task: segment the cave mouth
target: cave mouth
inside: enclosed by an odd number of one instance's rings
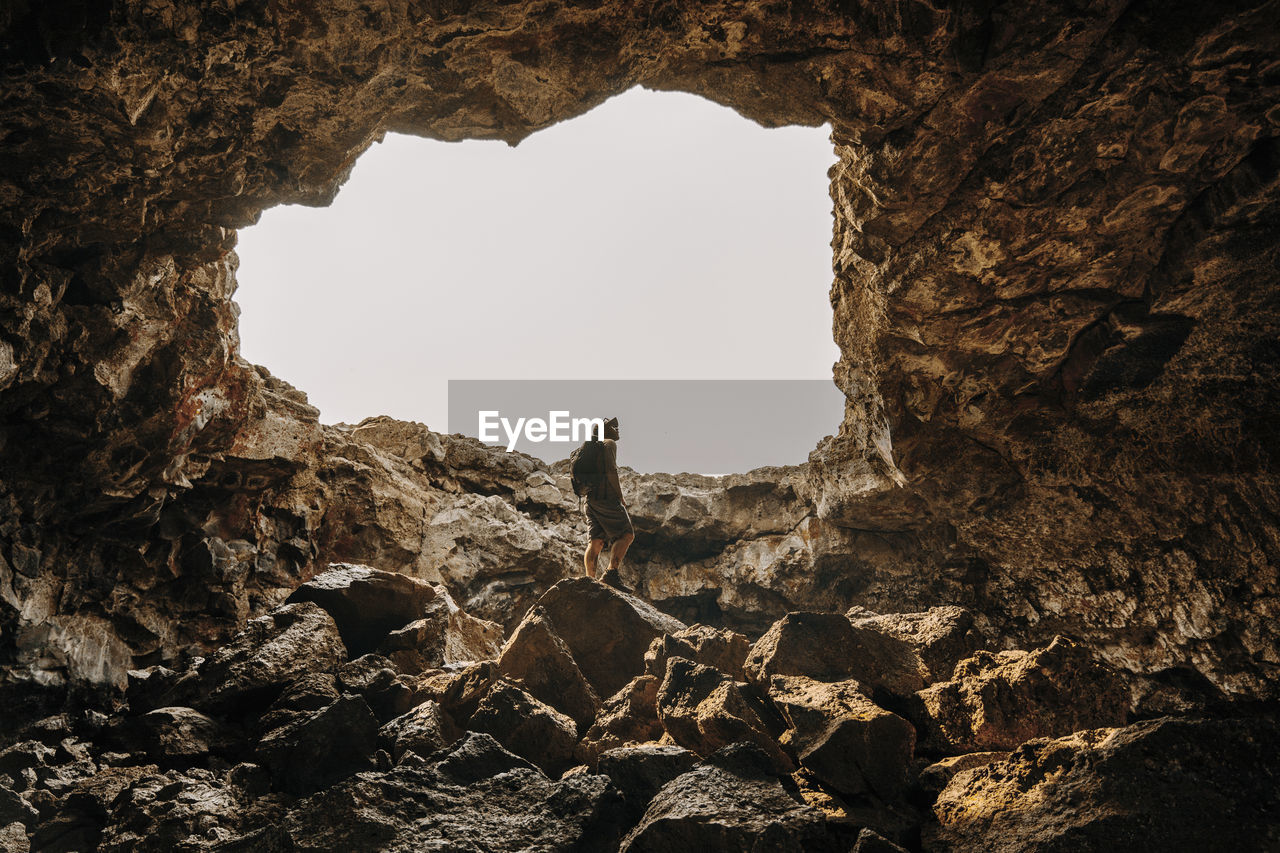
[[[661,392],[661,382],[706,377],[740,384],[708,387],[709,393],[754,396],[759,415],[802,399],[803,430],[773,428],[778,449],[770,451],[763,439],[737,453],[735,470],[801,462],[843,414],[843,395],[831,381],[831,366],[838,358],[829,303],[831,204],[826,172],[836,163],[828,126],[766,128],[696,94],[653,91],[636,85],[582,115],[541,130],[514,146],[479,139],[450,143],[391,133],[361,156],[341,191],[328,207],[278,206],[239,234],[238,301],[241,354],[305,391],[325,423],[355,423],[374,414],[421,422],[438,431],[478,433],[474,423],[459,431],[445,403],[448,380],[646,380],[631,387],[674,420],[687,391]],[[567,455],[567,448],[524,443],[518,448],[550,461]],[[702,435],[714,425],[689,421],[686,432]],[[661,451],[642,470],[663,470]],[[777,299],[782,288],[793,289],[801,298]]]

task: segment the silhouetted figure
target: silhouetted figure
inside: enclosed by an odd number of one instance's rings
[[[610,544],[610,560],[608,569],[600,580],[620,589],[624,589],[618,573],[628,548],[634,539],[634,529],[622,494],[617,467],[617,442],[620,437],[617,417],[605,421],[603,435],[605,476],[589,490],[586,496],[585,512],[590,523],[590,541],[584,556],[584,567],[588,577],[596,578],[598,558],[606,544]]]

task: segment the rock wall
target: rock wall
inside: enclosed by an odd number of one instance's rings
[[[794,3],[335,1],[327,4],[116,0],[108,5],[9,3],[0,13],[4,111],[0,147],[0,660],[16,678],[118,680],[123,669],[214,646],[329,560],[357,560],[445,582],[475,612],[505,622],[576,560],[573,516],[530,465],[384,423],[356,431],[320,426],[301,394],[237,356],[234,233],[276,203],[326,204],[365,147],[390,130],[448,139],[521,139],[636,84],[699,93],[765,125],[832,124],[833,332],[843,354],[833,377],[848,399],[844,421],[801,470],[714,485],[649,478],[636,486],[652,506],[631,580],[672,607],[756,625],[805,602],[901,611],[944,602],[969,605],[992,633],[1017,642],[1067,634],[1090,643],[1114,663],[1240,697],[1275,697],[1278,537],[1274,415],[1277,410],[1277,47],[1274,3]],[[734,520],[738,498],[772,512],[765,525]],[[705,524],[680,517],[682,501],[726,518]]]

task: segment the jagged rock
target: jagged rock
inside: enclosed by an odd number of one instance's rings
[[[921,770],[919,776],[919,785],[922,790],[935,796],[945,789],[955,775],[962,772],[1004,760],[1010,755],[1007,751],[969,753],[947,757],[928,765]]]
[[[392,668],[390,660],[379,655],[368,654],[342,665],[337,672],[337,684],[345,692],[357,693],[363,696],[380,721],[385,722],[407,712],[413,705],[413,688],[410,680],[401,676]]]
[[[157,665],[141,670],[128,670],[127,675],[126,700],[134,714],[144,713],[162,706],[166,695],[178,681],[179,673],[167,667]]]
[[[644,656],[653,639],[664,633],[676,633],[687,627],[634,596],[619,592],[595,580],[579,577],[559,581],[537,601],[569,649],[583,674],[599,696],[611,696],[644,670]]]
[[[384,773],[363,773],[314,796],[289,813],[282,825],[293,851],[378,850],[387,853],[418,853],[424,849],[468,853],[498,850],[580,850],[584,853],[603,853],[616,848],[622,809],[621,799],[604,776],[576,775],[555,782],[502,748],[486,735],[470,734],[434,764],[404,763]]]
[[[465,721],[473,715],[479,703],[499,677],[496,661],[483,661],[465,667],[459,670],[435,672],[424,674],[415,682],[412,699],[413,705],[428,700],[438,702],[456,721]]]
[[[657,715],[656,702],[661,679],[647,674],[636,677],[622,689],[604,702],[599,713],[581,741],[578,751],[579,757],[590,765],[605,751],[659,740],[665,731]]]
[[[233,789],[229,789],[212,773],[199,769],[180,772],[172,771],[143,777],[125,788],[111,804],[98,850],[104,853],[127,853],[134,850],[143,853],[163,853],[177,849],[211,849],[214,843],[234,839],[240,827],[244,804]]]
[[[208,756],[210,752],[222,748],[225,736],[219,723],[194,709],[183,707],[167,707],[157,709],[127,721],[122,732],[124,739],[116,743],[130,753],[143,756],[149,761],[162,766],[190,764]]]
[[[693,769],[698,762],[698,756],[678,745],[645,744],[609,749],[598,756],[598,771],[609,778],[622,795],[632,825],[637,823],[658,791],[674,779]]]
[[[851,853],[908,853],[904,848],[892,842],[870,829],[864,828],[859,834],[855,845]]]
[[[937,853],[1092,850],[1271,850],[1280,845],[1280,795],[1274,781],[1280,774],[1280,726],[1271,718],[1209,720],[1162,718],[1121,728],[1086,730],[1055,740],[1039,739],[1023,744],[1006,759],[955,775],[933,808],[939,822],[926,848]]]
[[[96,849],[112,805],[123,791],[139,780],[157,774],[158,768],[154,765],[126,767],[104,767],[73,781],[49,801],[48,808],[42,807],[38,826],[33,828],[30,845],[36,850],[74,851]]]
[[[556,776],[575,764],[574,753],[578,738],[576,726],[572,719],[538,700],[515,684],[500,678],[485,694],[467,724],[468,728],[491,734],[507,749],[531,761],[549,775]]]
[[[38,811],[20,795],[8,787],[0,787],[0,826],[7,826],[15,822],[30,827],[35,827]]]
[[[501,625],[471,616],[460,609],[444,587],[435,585],[436,597],[426,606],[425,616],[388,633],[379,646],[379,651],[392,660],[401,672],[412,673],[456,663],[466,663],[495,658],[502,646],[503,630]]]
[[[460,736],[457,727],[437,703],[428,700],[384,725],[378,732],[378,740],[386,746],[395,761],[399,761],[406,751],[413,750],[422,756],[426,756],[453,743]]]
[[[789,614],[775,623],[752,647],[744,665],[747,678],[756,684],[767,685],[773,675],[801,675],[823,681],[839,681],[855,679],[874,689],[886,691],[896,696],[908,696],[925,686],[921,671],[923,665],[913,649],[905,642],[870,629],[856,627],[842,614],[797,612]]]
[[[659,719],[669,736],[679,744],[705,757],[724,747],[743,741],[754,744],[769,757],[776,772],[787,773],[794,771],[794,763],[780,748],[765,721],[769,711],[762,702],[748,692],[747,686],[714,669],[680,658],[670,658],[663,681],[658,690],[656,705]]]
[[[877,614],[860,607],[851,608],[846,614],[855,627],[871,629],[907,643],[914,649],[924,665],[922,673],[928,683],[949,680],[957,663],[982,647],[982,639],[974,627],[974,615],[964,608],[952,605],[933,607],[924,612]]]
[[[1095,660],[1088,650],[1068,639],[1058,636],[1046,647],[1032,651],[980,652],[956,666],[955,680],[936,684],[918,693],[912,708],[912,717],[924,733],[922,747],[951,754],[1011,749],[1031,738],[1059,736],[1082,729],[1124,724],[1128,713],[1128,693],[1118,673]]]
[[[751,645],[747,637],[734,631],[697,624],[674,634],[660,636],[655,639],[645,654],[645,672],[660,678],[665,674],[667,661],[670,657],[680,657],[718,669],[736,680],[745,680],[743,665]]]
[[[346,659],[347,653],[334,622],[327,612],[309,601],[282,606],[263,616],[249,621],[242,632],[231,642],[204,660],[197,669],[199,685],[204,688],[191,702],[197,708],[208,711],[233,707],[242,708],[247,704],[268,703],[293,679],[304,674],[334,670]]]
[[[22,823],[15,822],[0,826],[0,851],[7,853],[30,853],[30,844],[26,830]]]
[[[770,772],[772,758],[753,744],[740,744],[727,749],[664,786],[653,799],[639,824],[628,834],[621,848],[624,853],[655,853],[659,851],[696,850],[711,853],[749,850],[806,851],[847,851],[850,842],[829,829],[823,816],[787,791]]]
[[[263,736],[256,749],[258,760],[270,770],[276,788],[301,795],[323,788],[353,773],[371,766],[371,758],[377,746],[378,722],[362,697],[348,694],[312,713],[298,711],[293,718]]]
[[[821,781],[842,794],[859,794],[870,792],[886,801],[902,796],[908,784],[916,737],[914,728],[908,721],[875,705],[863,692],[862,686],[855,681],[823,682],[801,676],[775,676],[769,681],[768,696],[785,718],[789,727],[780,738],[780,744]]]
[[[546,612],[541,606],[535,606],[528,613],[502,649],[497,665],[498,672],[508,677],[519,680],[527,691],[540,700],[572,718],[580,730],[589,727],[600,709],[600,699],[583,675],[568,647],[557,633]]]
[[[440,606],[440,592],[430,584],[399,573],[383,571],[360,565],[333,563],[328,569],[301,586],[288,597],[287,602],[313,602],[326,610],[332,617],[351,656],[356,657],[375,651],[388,633],[423,617],[433,604]]]

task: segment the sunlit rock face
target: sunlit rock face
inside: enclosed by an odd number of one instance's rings
[[[362,150],[388,130],[448,139],[520,139],[637,84],[700,93],[766,125],[831,123],[839,163],[831,170],[834,336],[843,353],[833,378],[849,399],[844,420],[805,466],[760,492],[775,518],[696,526],[655,506],[630,579],[653,595],[760,630],[785,609],[863,605],[889,613],[960,603],[991,636],[1027,642],[1066,633],[1095,647],[1110,663],[1237,697],[1275,696],[1277,591],[1277,306],[1278,40],[1273,9],[1262,3],[939,6],[890,3],[333,3],[119,2],[82,8],[19,2],[0,12],[0,61],[5,93],[0,166],[0,652],[13,675],[119,682],[125,669],[213,647],[331,560],[353,560],[445,583],[469,611],[511,627],[531,601],[576,562],[577,519],[527,464],[380,426],[367,434],[321,426],[301,393],[237,357],[234,234],[273,203],[327,203]],[[672,486],[654,481],[643,502]]]

